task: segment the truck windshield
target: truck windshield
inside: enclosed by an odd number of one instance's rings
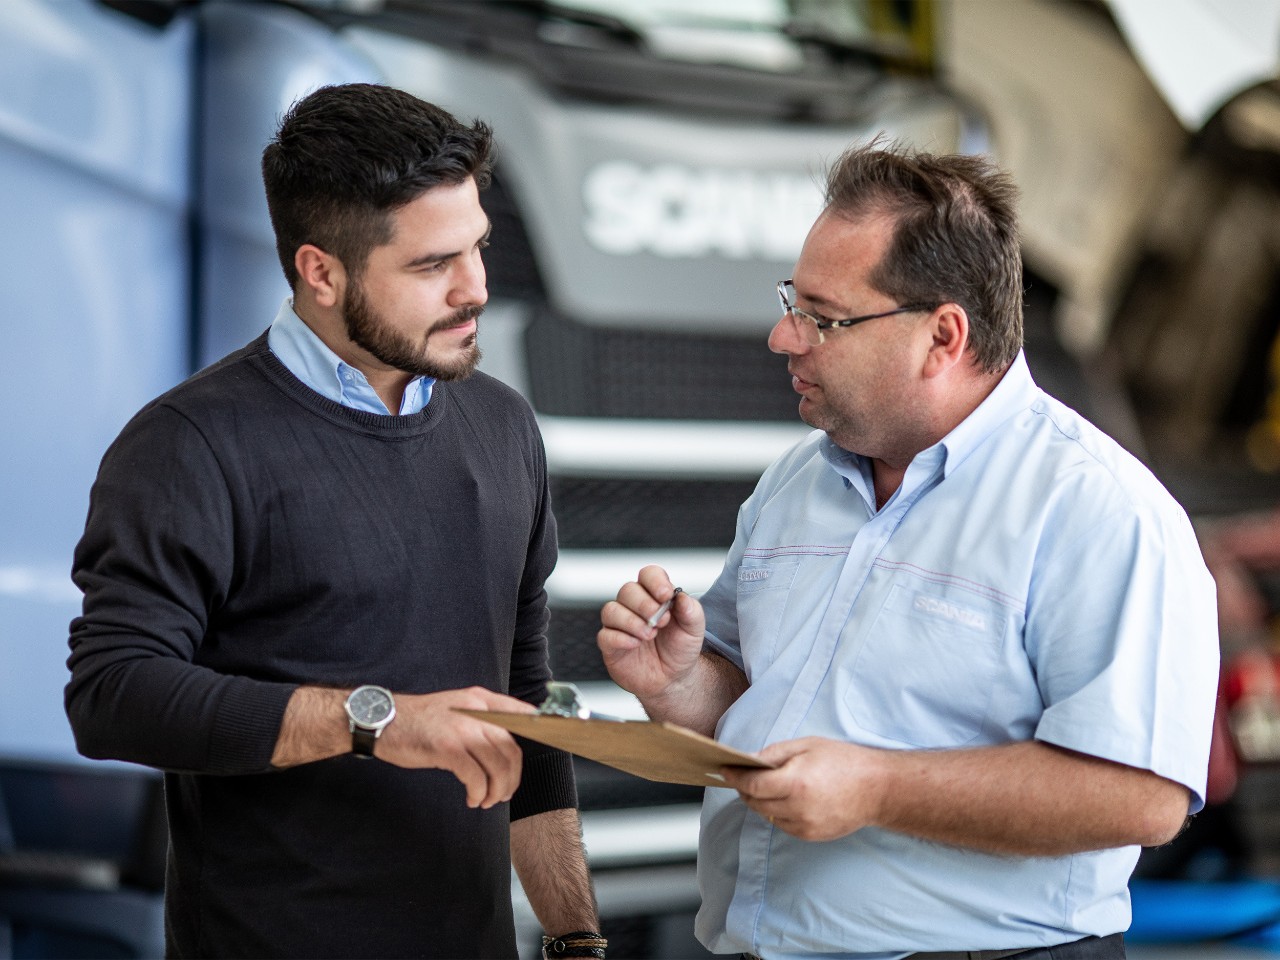
[[[931,53],[931,27],[927,3],[884,0],[559,0],[547,6],[549,13],[556,8],[607,17],[636,30],[653,56],[671,60],[724,64],[782,73],[799,72],[811,65],[815,56],[859,57],[921,67],[927,66]]]

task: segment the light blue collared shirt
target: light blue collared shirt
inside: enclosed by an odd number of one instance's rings
[[[362,372],[341,360],[295,313],[292,298],[286,298],[268,332],[268,346],[289,371],[306,385],[327,398],[353,409],[384,415],[391,413]],[[435,379],[419,376],[410,381],[404,392],[398,413],[404,415],[420,412],[429,403]]]
[[[1191,788],[1193,812],[1202,807],[1218,666],[1215,590],[1187,516],[1147,469],[1079,415],[1037,389],[1021,355],[988,398],[941,442],[915,456],[896,494],[877,512],[869,465],[816,431],[771,466],[739,513],[737,535],[721,576],[704,597],[710,646],[744,669],[751,685],[720,721],[717,738],[746,752],[804,736],[822,736],[887,749],[950,749],[1035,739],[1156,773]],[[821,844],[794,839],[747,809],[732,789],[707,789],[700,846],[698,936],[714,953],[752,952],[768,958],[900,958],[914,951],[1028,948],[1125,930],[1131,921],[1127,883],[1139,853],[1137,846],[1044,859],[988,855],[871,827]]]

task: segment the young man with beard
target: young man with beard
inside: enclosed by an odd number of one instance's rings
[[[826,206],[806,239],[792,278],[778,283],[782,312],[768,345],[787,359],[802,418],[817,429],[771,466],[743,507],[724,571],[700,601],[675,589],[663,569],[648,566],[603,609],[599,643],[613,678],[640,698],[652,718],[680,722],[775,764],[774,770],[725,770],[726,788],[706,791],[700,840],[698,937],[714,952],[746,952],[774,960],[902,960],[1117,960],[1130,915],[1127,882],[1142,846],[1166,843],[1204,800],[1218,661],[1214,588],[1186,514],[1143,466],[1080,416],[1035,387],[1022,352],[1022,273],[1013,184],[983,158],[929,155],[872,146],[846,152],[828,176]],[[675,603],[654,629],[646,621],[674,594]]]
[[[510,870],[513,863],[548,934],[582,934],[562,956],[603,956],[582,848],[570,759],[454,711],[455,707],[532,711],[548,679],[545,581],[557,558],[543,449],[533,414],[517,393],[476,371],[477,323],[487,298],[482,253],[490,227],[477,195],[490,176],[490,132],[393,88],[359,84],[324,88],[293,105],[263,156],[263,175],[281,263],[294,292],[264,335],[149,404],[129,423],[104,457],[73,568],[85,609],[71,626],[67,709],[82,753],[163,768],[171,836],[166,891],[167,950],[171,956],[514,957]]]

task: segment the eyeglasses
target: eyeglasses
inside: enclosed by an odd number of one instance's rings
[[[818,346],[824,342],[826,330],[835,327],[849,327],[863,322],[904,313],[932,310],[936,308],[937,304],[909,304],[888,311],[846,319],[824,319],[801,309],[795,305],[795,291],[792,279],[786,279],[778,282],[776,287],[782,309],[786,315],[790,317],[798,334],[811,346]]]

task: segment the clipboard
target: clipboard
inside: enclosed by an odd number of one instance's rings
[[[455,708],[460,712],[500,726],[517,735],[567,751],[649,780],[698,786],[725,786],[719,770],[723,765],[768,769],[775,766],[751,754],[736,750],[684,727],[667,722],[618,719],[593,715],[579,706],[575,691],[570,684],[555,684],[560,689],[569,688],[572,692],[571,708],[565,709],[555,702],[558,691],[548,684],[552,694],[539,713],[528,714]]]
[[[523,737],[564,750],[653,781],[701,786],[724,786],[724,780],[717,770],[722,766],[773,767],[757,757],[725,746],[712,739],[672,723],[651,721],[569,717],[543,714],[524,714],[454,708],[461,712],[495,724]]]

